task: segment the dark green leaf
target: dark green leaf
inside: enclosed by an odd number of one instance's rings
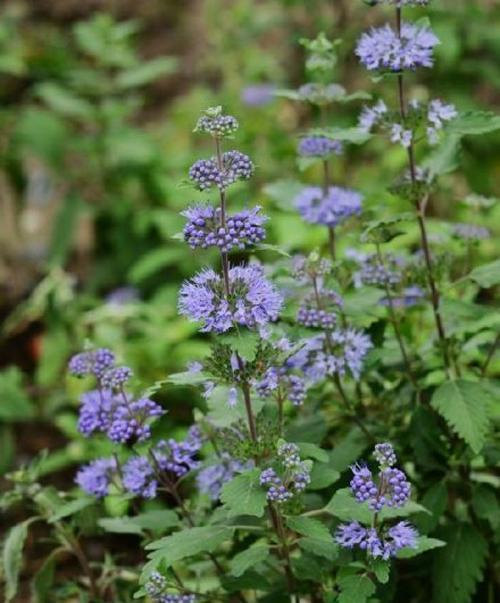
[[[458,379],[460,380],[446,382],[439,387],[434,393],[431,400],[432,407],[441,414],[454,431],[477,453],[482,449],[489,428],[488,407],[490,403],[490,393],[479,383]]]
[[[240,474],[224,485],[221,494],[221,500],[229,511],[230,516],[243,515],[253,515],[259,517],[263,516],[266,505],[266,494],[259,482],[260,471],[257,469]]]

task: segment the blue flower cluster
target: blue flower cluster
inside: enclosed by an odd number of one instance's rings
[[[303,157],[311,157],[326,158],[333,154],[338,155],[342,154],[344,149],[343,142],[323,136],[315,136],[306,136],[301,139],[298,146],[298,153]]]
[[[112,442],[123,443],[148,440],[151,434],[149,421],[160,416],[165,412],[158,404],[147,398],[142,398],[134,400],[126,394],[114,394],[111,390],[101,389],[87,392],[82,395],[78,426],[81,433],[87,437],[97,432],[105,433]]]
[[[260,479],[260,484],[267,489],[267,499],[271,502],[275,502],[281,504],[290,500],[296,495],[304,491],[311,480],[310,474],[311,468],[309,463],[304,462],[300,459],[298,447],[292,443],[281,442],[278,445],[277,453],[280,469],[279,473],[272,467],[266,469],[261,472]]]
[[[224,153],[221,158],[221,165],[219,166],[216,158],[197,160],[191,167],[189,171],[189,177],[196,185],[199,190],[205,190],[215,186],[221,190],[225,190],[229,186],[239,180],[248,180],[252,175],[254,171],[254,167],[253,163],[248,156],[236,150],[232,150]]]
[[[379,465],[378,486],[370,469],[365,464],[358,464],[351,467],[353,475],[350,485],[353,495],[359,503],[369,502],[369,507],[374,513],[378,513],[384,506],[391,507],[403,507],[409,499],[411,489],[410,484],[402,471],[393,466],[398,461],[391,443],[380,443],[375,446],[374,456]],[[367,552],[370,557],[388,559],[396,555],[400,549],[408,547],[412,548],[416,547],[418,535],[415,529],[407,522],[400,522],[391,527],[375,527],[367,528],[356,521],[340,525],[336,533],[336,540],[341,546],[351,549],[357,547]]]
[[[239,124],[236,118],[230,115],[223,115],[221,107],[214,107],[206,110],[202,116],[198,119],[195,130],[196,131],[207,133],[216,138],[221,138],[230,136],[238,129]]]
[[[362,64],[369,70],[387,70],[398,72],[409,69],[413,70],[419,67],[433,67],[433,49],[440,42],[428,26],[419,26],[403,22],[400,35],[387,24],[379,28],[374,28],[361,36],[355,51]]]
[[[346,329],[341,328],[335,329],[327,334],[323,334],[307,340],[302,348],[288,359],[288,365],[293,368],[302,371],[311,382],[315,383],[335,374],[343,377],[349,369],[355,379],[359,379],[366,355],[372,346],[370,338],[362,332],[350,327]]]
[[[440,133],[443,129],[446,122],[453,120],[458,114],[453,105],[443,103],[440,99],[435,99],[425,104],[413,98],[409,104],[405,118],[403,122],[399,113],[390,112],[382,99],[372,107],[364,106],[359,118],[359,125],[362,130],[369,132],[378,127],[389,132],[391,142],[401,144],[404,148],[408,148],[416,141],[418,129],[422,127],[425,132],[429,145],[436,145],[440,139]]]
[[[219,499],[222,488],[224,484],[232,479],[239,473],[252,468],[253,461],[242,462],[231,457],[228,453],[224,452],[219,457],[216,463],[207,466],[199,471],[196,480],[199,491],[209,496],[214,502]]]
[[[193,594],[188,594],[168,593],[167,591],[169,587],[167,579],[157,571],[153,571],[149,577],[144,587],[147,595],[156,603],[196,603],[197,597]]]
[[[342,223],[350,217],[361,213],[361,207],[362,197],[358,192],[348,189],[335,186],[329,187],[326,195],[320,187],[312,186],[307,186],[294,199],[295,206],[305,221],[314,224],[323,225],[329,227],[335,227]]]
[[[255,385],[257,393],[263,398],[268,398],[272,396],[279,400],[283,400],[288,399],[295,406],[300,406],[304,403],[307,393],[307,385],[303,377],[292,372],[291,368],[285,365],[281,367],[269,367],[262,378]]]
[[[343,307],[343,300],[334,290],[322,289],[317,293],[312,293],[308,295],[300,306],[297,315],[297,322],[307,327],[324,329],[329,330],[333,328],[337,321],[337,312]]]
[[[283,303],[283,299],[276,289],[264,276],[262,266],[255,264],[251,264],[247,266],[235,266],[229,269],[229,295],[225,290],[225,284],[221,275],[209,268],[204,269],[189,281],[185,282],[180,289],[179,300],[179,312],[194,321],[202,323],[201,332],[207,332],[214,331],[220,333],[227,331],[237,325],[244,326],[252,329],[264,327],[267,323],[277,319]]]
[[[188,219],[184,230],[184,238],[191,248],[206,248],[214,246],[227,253],[236,248],[241,250],[261,242],[265,237],[265,229],[263,225],[268,218],[260,214],[261,208],[257,206],[249,210],[244,210],[232,215],[225,217],[223,223],[221,209],[207,205],[191,207],[180,213]]]

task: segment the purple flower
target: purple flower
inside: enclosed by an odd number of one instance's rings
[[[355,191],[348,189],[333,186],[329,188],[326,196],[321,188],[311,186],[303,189],[296,197],[294,201],[295,206],[305,221],[314,224],[319,224],[330,227],[334,227],[340,224],[350,217],[361,213],[361,206],[362,196]]]
[[[372,107],[364,106],[360,115],[359,120],[359,126],[363,131],[369,132],[377,125],[384,120],[388,110],[383,100],[379,100],[377,104]]]
[[[418,67],[433,67],[433,48],[440,42],[429,27],[403,23],[401,31],[401,38],[388,24],[379,28],[373,28],[368,32],[363,34],[359,41],[355,52],[363,65],[370,70],[386,69],[397,72],[407,69],[414,69]]]
[[[463,239],[467,241],[475,241],[484,240],[490,238],[491,234],[487,228],[475,225],[469,224],[462,224],[461,223],[453,225],[453,234],[455,237]]]
[[[366,551],[367,555],[374,558],[381,558],[385,560],[395,556],[399,550],[406,547],[415,548],[417,544],[418,533],[407,521],[400,522],[394,526],[387,529],[383,528],[365,528],[358,522],[355,521],[348,524],[340,524],[335,535],[335,539],[342,547],[350,549],[358,547],[362,550]]]
[[[258,395],[263,398],[267,398],[274,394],[280,395],[284,398],[288,398],[294,406],[301,406],[304,402],[307,392],[307,387],[303,377],[293,374],[286,365],[281,367],[270,367],[265,373],[262,379],[255,384]]]
[[[397,308],[404,308],[413,306],[421,302],[425,295],[424,291],[419,287],[414,285],[403,289],[401,293],[393,297],[392,298],[392,305]],[[389,300],[386,296],[379,301],[380,305],[389,306]]]
[[[396,464],[397,460],[393,447],[390,443],[386,442],[384,443],[380,443],[375,445],[373,456],[377,461],[382,468],[390,467]]]
[[[385,538],[385,554],[391,556],[395,556],[400,549],[407,548],[416,548],[417,544],[418,534],[414,527],[410,525],[407,521],[402,521],[388,529]]]
[[[143,441],[150,438],[151,432],[149,421],[164,414],[163,409],[155,402],[147,398],[142,398],[134,401],[131,400],[118,404],[113,411],[111,423],[107,431],[108,436],[113,442],[120,443],[126,443],[132,441]]]
[[[336,374],[344,376],[348,368],[355,379],[359,379],[361,373],[363,362],[372,345],[368,336],[361,332],[351,328],[334,330],[329,333],[329,344],[324,335],[322,335],[309,339],[302,348],[287,361],[288,366],[302,371],[313,383],[323,379],[328,375]]]
[[[128,460],[124,465],[122,469],[123,476],[122,480],[124,488],[129,492],[137,496],[150,499],[155,497],[157,488],[157,482],[154,476],[154,470],[150,463],[146,457],[136,456]]]
[[[329,138],[325,136],[306,136],[299,141],[298,152],[302,157],[318,157],[325,158],[332,154],[340,155],[343,151],[343,142]]]
[[[297,445],[293,443],[282,442],[278,447],[277,454],[281,461],[284,466],[288,468],[293,468],[298,466],[301,462],[299,453],[299,449]]]
[[[354,496],[358,502],[364,502],[377,496],[378,490],[374,482],[372,473],[366,465],[361,465],[357,464],[350,467],[353,474],[350,484],[351,490]]]
[[[455,118],[458,114],[454,105],[443,103],[440,99],[435,99],[430,102],[427,109],[427,119],[429,123],[427,130],[428,143],[436,145],[439,140],[439,132],[443,127],[445,122],[449,121]]]
[[[214,331],[221,333],[226,331],[236,325],[242,325],[250,328],[263,327],[267,322],[277,320],[283,302],[282,298],[271,283],[264,278],[262,267],[255,264],[251,264],[247,266],[234,266],[229,271],[229,297],[226,296],[223,280],[221,276],[211,269],[205,269],[199,273],[191,280],[184,283],[181,288],[179,298],[179,312],[192,320],[202,322],[202,332]]]
[[[214,107],[206,110],[202,116],[198,120],[195,130],[196,131],[207,133],[217,138],[229,136],[237,130],[239,126],[237,119],[230,115],[222,115],[222,107]]]
[[[252,175],[254,171],[254,167],[253,163],[248,156],[236,150],[232,150],[222,154],[222,165],[220,168],[216,158],[197,160],[191,167],[189,171],[189,177],[196,185],[201,190],[205,190],[215,186],[224,191],[228,186],[239,180],[248,180]]]
[[[335,291],[323,289],[319,291],[318,295],[314,294],[308,295],[299,308],[297,315],[297,322],[307,327],[312,327],[326,329],[332,329],[336,323],[338,310],[342,307],[343,303],[342,299]],[[318,310],[318,298],[321,308]]]
[[[265,230],[263,226],[267,218],[259,214],[262,209],[258,206],[249,210],[243,210],[233,215],[226,217],[224,226],[221,222],[221,209],[208,205],[191,207],[181,213],[189,220],[184,229],[184,238],[192,248],[216,246],[222,251],[226,253],[234,248],[242,249],[258,243],[265,238]]]
[[[215,464],[210,465],[201,470],[198,474],[196,480],[198,488],[202,493],[206,494],[214,501],[218,500],[223,486],[227,482],[231,480],[237,474],[251,468],[253,464],[251,461],[243,463],[233,458],[227,453],[223,453]]]
[[[153,454],[160,469],[174,473],[177,477],[181,477],[199,466],[199,461],[195,458],[202,446],[202,440],[200,431],[195,425],[189,429],[187,437],[183,441],[179,442],[173,439],[161,440],[153,450]]]
[[[115,459],[111,458],[100,458],[81,468],[76,475],[75,481],[82,490],[88,494],[95,496],[99,498],[107,496],[109,491],[109,487],[117,468]]]
[[[134,303],[140,300],[139,290],[135,287],[131,286],[124,286],[113,290],[107,295],[105,299],[106,303],[112,306],[123,306],[129,304]]]
[[[381,472],[380,475],[382,482],[381,495],[374,504],[377,509],[381,508],[380,503],[387,505],[389,507],[401,507],[409,500],[411,492],[411,485],[403,471],[393,467],[389,467]]]
[[[121,394],[117,395],[108,390],[93,390],[82,395],[78,427],[81,433],[87,437],[96,432],[103,432],[114,442],[126,443],[133,440],[142,441],[151,437],[149,421],[162,415],[164,411],[159,405],[150,399],[144,398],[135,401]]]
[[[413,139],[413,131],[409,129],[405,129],[401,124],[396,123],[391,126],[390,134],[390,138],[391,142],[396,143],[400,143],[403,148],[408,149],[412,145]]]
[[[98,378],[102,376],[103,372],[113,366],[115,359],[115,357],[112,351],[106,348],[101,348],[94,350],[80,353],[72,357],[68,366],[70,373],[78,377],[83,377],[91,374]]]
[[[354,521],[348,524],[341,524],[338,528],[335,537],[336,542],[343,547],[351,549],[361,544],[366,538],[367,531],[358,521]]]
[[[112,368],[104,372],[100,380],[100,384],[102,388],[114,391],[122,389],[125,384],[131,377],[133,373],[129,367],[124,366]]]
[[[250,85],[244,88],[241,93],[241,99],[244,104],[251,107],[262,107],[272,102],[274,98],[274,93],[277,87],[273,84],[253,84],[255,85]]]
[[[354,250],[347,250],[346,257],[353,260],[358,264],[359,268],[353,275],[354,286],[358,288],[365,285],[380,286],[384,287],[386,284],[391,288],[400,283],[402,279],[401,269],[403,265],[403,260],[398,257],[390,255],[386,255],[384,266],[376,254],[367,255],[359,253]]]

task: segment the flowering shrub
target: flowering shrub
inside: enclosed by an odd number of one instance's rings
[[[323,126],[301,134],[297,147],[299,164],[319,175],[319,183],[297,186],[285,196],[288,207],[322,238],[317,250],[299,253],[293,243],[284,251],[264,243],[272,224],[261,206],[240,206],[238,194],[254,174],[259,163],[233,147],[244,124],[218,106],[204,110],[194,130],[211,147],[208,158],[199,158],[187,169],[191,186],[203,197],[180,211],[185,222],[180,237],[196,255],[215,253],[216,262],[187,277],[178,293],[178,312],[208,346],[208,354],[198,355],[181,371],[146,389],[130,367],[120,365],[111,349],[88,346],[69,360],[70,386],[81,393],[76,428],[92,452],[75,474],[75,490],[67,495],[40,484],[41,472],[36,466],[13,475],[12,501],[31,498],[37,513],[11,530],[4,547],[5,558],[18,557],[30,522],[46,519],[63,548],[77,558],[83,577],[51,599],[58,601],[77,593],[82,601],[98,602],[139,599],[161,603],[192,603],[205,601],[347,603],[411,600],[415,584],[421,601],[430,594],[422,578],[434,564],[433,595],[436,603],[470,601],[485,570],[490,535],[499,525],[498,480],[492,469],[499,457],[491,402],[498,387],[487,375],[498,339],[495,314],[472,297],[498,282],[498,262],[474,268],[458,278],[429,231],[427,208],[442,175],[454,168],[460,138],[498,128],[497,117],[465,113],[443,100],[406,100],[406,77],[435,64],[434,50],[439,41],[429,25],[401,20],[406,7],[427,6],[426,0],[368,3],[393,5],[397,26],[384,25],[361,35],[354,52],[363,66],[394,86],[393,96],[359,108],[359,126],[328,128],[331,105],[368,100],[366,93],[349,93],[330,79],[337,47],[323,35],[306,42],[308,81],[297,90],[275,93],[320,109],[325,116]],[[389,204],[376,216],[368,195],[352,188],[349,173],[338,183],[333,167],[351,145],[365,143],[380,130],[404,148],[405,170],[388,188],[408,207],[405,214],[391,215]],[[173,433],[170,409],[158,394],[164,383],[200,390],[202,400],[185,432]],[[119,566],[119,558],[89,559],[84,540],[94,535],[129,534],[137,557]],[[454,223],[450,236],[471,247],[490,236],[485,227]],[[470,301],[464,310],[448,292],[467,280]],[[14,598],[17,569],[8,576],[8,601]],[[396,250],[391,245],[409,231],[410,239]],[[464,321],[454,325],[455,313],[469,311]]]

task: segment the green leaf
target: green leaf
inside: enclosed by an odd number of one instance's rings
[[[482,579],[488,548],[487,543],[481,534],[471,525],[464,523],[449,525],[438,534],[448,545],[437,551],[434,557],[433,572],[433,587],[435,603],[469,603],[476,588],[476,584]]]
[[[154,561],[162,564],[167,567],[180,560],[189,557],[205,552],[213,552],[218,546],[231,537],[233,529],[223,526],[206,526],[192,528],[179,531],[146,545],[146,549],[152,551],[149,556]]]
[[[446,129],[448,133],[456,134],[461,136],[470,135],[477,135],[489,133],[500,129],[500,116],[492,112],[473,111],[463,113],[455,119],[450,122]]]
[[[344,471],[362,455],[367,446],[367,441],[366,437],[358,427],[354,427],[338,443],[336,441],[335,445],[329,455],[330,456],[330,460],[329,464],[336,470],[340,472]]]
[[[407,559],[415,557],[427,551],[445,546],[446,546],[446,542],[442,540],[437,539],[424,536],[420,536],[418,539],[416,548],[404,548],[398,552],[397,557],[403,559]]]
[[[293,199],[299,194],[303,188],[303,184],[295,180],[287,180],[283,179],[271,183],[265,186],[263,190],[266,195],[276,203],[279,207],[285,211],[293,211]]]
[[[0,372],[0,420],[10,422],[26,420],[32,418],[34,414],[34,409],[30,400],[26,395],[23,388],[23,376],[21,371],[16,367],[9,367]]]
[[[436,149],[432,151],[423,163],[424,168],[429,169],[431,178],[449,173],[457,169],[460,163],[459,159],[460,153],[460,136],[456,134],[451,134],[445,136]]]
[[[83,497],[71,501],[64,504],[57,508],[56,512],[48,518],[48,522],[52,524],[57,522],[66,517],[68,517],[96,503],[96,499],[89,497]]]
[[[339,547],[330,535],[330,541],[328,542],[323,539],[319,539],[308,537],[306,537],[299,539],[298,544],[300,548],[315,555],[328,559],[330,561],[334,561],[338,556]]]
[[[247,570],[264,561],[269,557],[269,549],[266,545],[258,544],[238,554],[230,561],[230,571],[231,575],[238,577],[242,576]]]
[[[304,536],[329,543],[333,541],[333,539],[329,529],[322,523],[318,520],[310,517],[302,516],[288,517],[286,521],[289,528],[298,533]]]
[[[85,120],[92,119],[94,115],[94,108],[89,102],[75,95],[66,88],[54,83],[49,82],[45,82],[37,86],[36,93],[51,109],[68,117]]]
[[[82,200],[73,193],[67,196],[59,210],[52,229],[48,261],[51,266],[62,266],[66,259],[74,239],[74,233],[79,215],[84,207]]]
[[[390,564],[388,561],[381,559],[374,559],[371,565],[371,567],[377,579],[380,583],[385,584],[389,581],[390,568]]]
[[[337,481],[340,477],[340,473],[327,464],[325,463],[315,463],[311,472],[311,481],[308,487],[311,490],[320,490],[329,486]]]
[[[106,532],[143,535],[145,530],[148,530],[160,533],[170,528],[178,525],[179,521],[177,514],[173,511],[169,510],[153,510],[138,515],[134,517],[125,516],[113,518],[103,518],[98,521],[99,526],[103,528]]]
[[[301,458],[312,458],[322,463],[326,463],[329,459],[328,452],[316,445],[308,442],[297,442],[300,452]]]
[[[268,251],[276,253],[281,256],[283,257],[290,258],[290,254],[283,249],[279,246],[265,243],[261,243],[256,246],[255,250],[258,251]]]
[[[443,383],[434,393],[431,400],[431,405],[447,422],[456,433],[471,447],[474,452],[479,453],[484,444],[487,432],[489,428],[488,407],[490,400],[490,393],[479,383],[461,379]]]
[[[172,374],[167,377],[166,382],[171,383],[175,385],[198,385],[203,383],[208,380],[207,374],[202,372],[203,371],[198,372],[184,371],[186,372],[176,373]]]
[[[175,246],[155,249],[141,256],[137,262],[133,264],[128,273],[128,277],[132,283],[137,284],[142,282],[166,267],[177,263],[184,256],[184,252],[182,248]]]
[[[484,288],[488,288],[500,283],[500,260],[496,260],[496,261],[477,267],[471,271],[467,278],[469,278],[477,283]]]
[[[31,518],[11,528],[6,537],[3,547],[2,554],[3,576],[5,583],[5,602],[7,603],[13,599],[17,593],[19,576],[22,564],[22,557],[23,549],[28,533],[28,528],[30,524],[37,520],[37,518]]]
[[[123,89],[138,87],[143,86],[163,76],[172,74],[175,71],[177,62],[176,59],[169,57],[160,57],[146,62],[141,63],[122,72],[117,76],[116,81],[117,86]]]
[[[317,129],[313,129],[311,132],[312,135],[321,135],[333,139],[356,144],[363,144],[372,137],[371,134],[358,127],[343,128],[337,127],[339,128]]]
[[[266,493],[261,487],[259,481],[260,471],[257,469],[240,474],[224,485],[222,489],[221,498],[222,502],[228,510],[230,516],[243,515],[253,515],[259,517],[263,516],[266,505]]]
[[[56,559],[59,554],[66,554],[65,549],[61,547],[52,551],[48,557],[45,560],[40,568],[35,574],[31,582],[31,590],[32,596],[31,603],[53,603],[53,585],[56,567]]]
[[[366,574],[357,574],[353,575],[342,576],[338,579],[338,583],[341,589],[341,592],[338,598],[338,603],[365,603],[370,596],[373,595],[376,589],[375,585]]]
[[[103,518],[98,520],[98,525],[107,532],[115,533],[128,534],[143,535],[144,533],[143,529],[131,518],[124,516],[125,517]]]

